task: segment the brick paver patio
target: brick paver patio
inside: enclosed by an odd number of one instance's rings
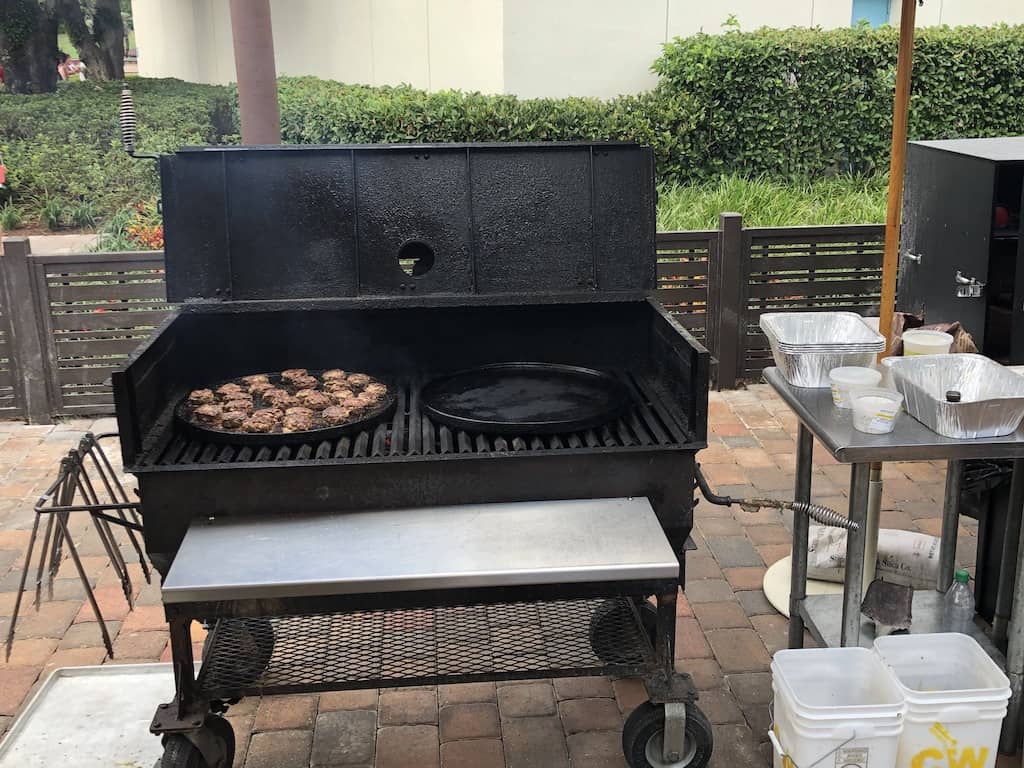
[[[334,766],[489,768],[624,767],[620,743],[622,718],[646,696],[639,681],[593,678],[501,684],[480,684],[247,699],[229,711],[239,744],[235,765],[250,768]],[[691,674],[701,692],[700,704],[716,728],[713,766],[767,765],[771,654],[786,645],[786,621],[768,603],[760,588],[765,566],[788,554],[788,517],[775,511],[747,512],[702,503],[697,508],[693,538],[698,548],[687,556],[687,590],[678,605],[678,666]],[[116,659],[105,660],[99,631],[72,569],[61,568],[52,601],[45,601],[37,614],[29,607],[20,620],[11,662],[0,664],[0,733],[4,733],[32,690],[51,669],[66,666],[169,660],[158,585],[146,585],[136,569],[137,607],[129,613],[97,538],[78,520],[81,549],[112,632]],[[709,480],[722,494],[788,497],[793,487],[796,420],[765,385],[711,395],[709,448],[698,456]],[[0,421],[0,635],[6,635],[36,498],[52,478],[58,461],[87,428],[97,432],[114,430],[112,418],[96,421],[70,420],[48,428]],[[938,534],[945,466],[940,463],[886,464],[881,525]],[[849,472],[819,449],[815,454],[814,500],[845,511]],[[965,520],[959,533],[958,562],[973,567],[976,539],[973,521]]]

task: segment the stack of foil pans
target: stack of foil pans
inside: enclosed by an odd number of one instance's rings
[[[769,341],[775,362],[786,381],[796,387],[825,388],[830,386],[829,373],[832,369],[847,366],[871,366],[877,353],[885,349],[885,339],[861,320],[859,315],[849,312],[785,312],[763,314],[760,319],[760,326]]]

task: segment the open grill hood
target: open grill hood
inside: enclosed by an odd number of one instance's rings
[[[355,297],[482,297],[515,296],[519,302],[553,296],[605,298],[643,295],[655,288],[655,193],[652,150],[627,143],[511,144],[256,147],[186,149],[161,158],[168,298],[174,302],[296,300]]]

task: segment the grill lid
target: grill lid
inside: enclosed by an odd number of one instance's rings
[[[654,156],[649,148],[617,143],[475,144],[244,147],[186,149],[161,158],[168,299],[177,302],[192,300],[245,301],[373,296],[512,295],[529,302],[529,296],[596,293],[643,294],[655,288]]]

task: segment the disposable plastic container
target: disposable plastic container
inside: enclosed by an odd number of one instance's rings
[[[826,648],[822,649],[784,650],[776,653],[771,666],[774,698],[774,724],[769,736],[775,749],[775,766],[842,766],[846,768],[871,768],[895,765],[905,707],[901,690],[876,653],[864,648]]]
[[[903,403],[903,395],[896,391],[877,388],[869,388],[854,391],[851,395],[853,414],[853,426],[859,431],[871,434],[884,434],[892,432],[895,426],[895,422]]]
[[[899,745],[898,766],[933,765],[952,765],[973,768],[994,768],[1000,731],[1010,693],[1009,681],[996,664],[973,638],[957,632],[917,635],[892,635],[876,639],[874,646],[877,654],[891,671],[906,701],[906,721]]]
[[[852,403],[850,397],[852,391],[867,388],[877,388],[881,382],[882,376],[881,372],[872,368],[862,367],[840,367],[830,371],[829,375],[833,402],[840,409],[852,409]]]
[[[902,338],[904,346],[904,356],[911,356],[949,353],[954,340],[953,336],[947,333],[930,330],[908,330],[903,333]]]

